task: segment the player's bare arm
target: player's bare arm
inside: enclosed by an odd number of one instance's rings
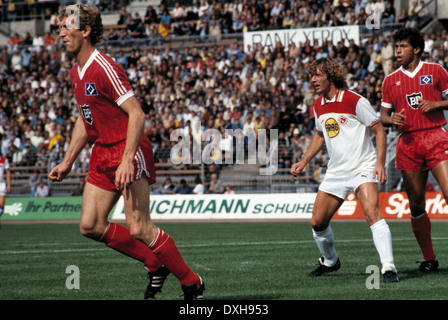
[[[6,178],[6,184],[7,182],[6,191],[8,194],[11,192],[11,171],[8,169],[5,170]]]
[[[441,109],[443,110],[447,110],[448,108],[448,100],[438,101],[431,101],[423,100],[419,103],[418,107],[425,113]]]
[[[134,166],[133,162],[143,133],[145,116],[138,101],[135,97],[131,97],[124,102],[121,107],[128,115],[129,118],[128,123],[128,127],[126,145],[122,158],[122,160],[116,172],[115,182],[117,189],[124,190],[126,184],[131,184],[134,180]]]
[[[306,166],[316,155],[321,149],[325,143],[325,140],[322,132],[317,130],[311,141],[310,145],[304,155],[302,159],[298,162],[293,164],[290,171],[291,174],[296,177],[304,170]]]
[[[385,169],[386,153],[386,133],[382,124],[379,122],[369,128],[375,134],[377,154],[377,159],[376,166],[374,170],[373,175],[378,177],[378,181],[383,184],[387,181],[387,177]]]
[[[78,117],[73,130],[72,137],[70,144],[62,162],[53,168],[50,172],[48,176],[49,180],[53,182],[59,182],[63,180],[70,172],[74,162],[88,141],[88,138],[82,118]]]
[[[393,109],[391,108],[383,108],[385,107],[381,108],[381,115],[380,120],[383,126],[389,127],[393,125],[404,125],[406,121],[405,110],[406,109],[403,109],[399,112],[397,112],[393,113]]]

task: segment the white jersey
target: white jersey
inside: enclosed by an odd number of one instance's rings
[[[379,118],[375,111],[367,99],[354,92],[346,90],[339,90],[332,100],[328,100],[321,96],[315,101],[314,108],[316,129],[323,132],[327,149],[330,157],[328,164],[326,176],[345,176],[351,174],[367,171],[375,169],[377,157],[376,150],[371,138],[371,133],[369,128],[379,122]]]
[[[9,169],[9,162],[7,158],[2,156],[0,156],[0,183],[5,182],[6,182],[5,175],[5,171]]]

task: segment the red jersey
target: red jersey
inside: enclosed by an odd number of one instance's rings
[[[448,73],[440,64],[430,63],[420,61],[419,65],[412,73],[401,67],[394,72],[388,75],[384,80],[382,87],[382,101],[381,106],[385,108],[394,108],[396,113],[405,108],[406,124],[398,128],[400,132],[408,132],[444,126],[446,121],[442,110],[427,113],[423,113],[418,107],[419,101],[423,100],[432,101],[442,101],[442,93],[448,94]]]
[[[71,70],[70,75],[72,85],[77,101],[80,113],[84,121],[85,127],[90,141],[94,141],[104,145],[114,144],[126,140],[128,123],[128,117],[119,106],[130,97],[135,96],[124,70],[117,65],[109,56],[102,54],[96,49],[82,70],[77,63]]]

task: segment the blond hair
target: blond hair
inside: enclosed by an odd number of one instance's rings
[[[91,44],[97,44],[101,40],[103,33],[103,26],[102,21],[101,14],[99,10],[95,5],[91,4],[84,4],[79,3],[68,6],[60,10],[59,17],[60,21],[69,16],[74,15],[76,20],[75,22],[77,28],[82,31],[85,31],[87,26],[91,27],[90,38]]]
[[[333,83],[337,89],[344,90],[348,88],[347,81],[346,83],[347,73],[346,68],[338,63],[336,60],[329,58],[319,58],[311,63],[309,70],[310,74],[312,75],[316,74],[318,68],[320,72],[326,75],[328,80]]]

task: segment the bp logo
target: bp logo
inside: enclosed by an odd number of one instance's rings
[[[416,93],[413,93],[409,95],[406,95],[407,102],[409,106],[413,109],[418,109],[418,106],[420,102],[422,99],[422,93],[420,92]]]
[[[82,114],[83,117],[88,124],[92,125],[93,121],[92,113],[89,105],[82,105],[80,107]]]
[[[334,138],[335,137],[339,134],[340,130],[340,128],[338,122],[333,118],[328,118],[325,122],[325,128],[327,133],[330,138]]]

